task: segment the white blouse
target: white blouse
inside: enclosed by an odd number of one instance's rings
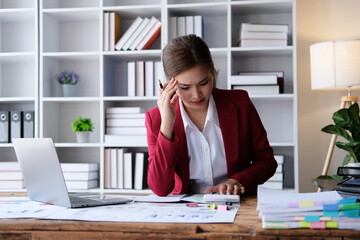
[[[204,127],[202,132],[198,129],[188,116],[181,100],[179,101],[181,113],[185,131],[190,162],[189,168],[190,170],[190,190],[194,193],[202,193],[210,187],[224,182],[228,179],[227,174],[227,167],[224,144],[218,118],[218,114],[213,96],[211,96],[209,102],[208,110]]]

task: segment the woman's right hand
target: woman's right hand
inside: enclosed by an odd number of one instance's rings
[[[176,93],[177,87],[177,82],[174,77],[171,80],[163,85],[163,90],[159,89],[159,97],[157,103],[160,112],[161,118],[161,123],[160,130],[164,137],[165,137],[169,140],[172,140],[173,134],[173,127],[175,120],[176,115],[175,108],[177,103],[179,99],[179,97]]]

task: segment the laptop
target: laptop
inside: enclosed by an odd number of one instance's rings
[[[14,138],[12,139],[15,151],[22,173],[28,196],[31,200],[70,208],[89,207],[125,203],[130,202],[133,200],[124,198],[107,195],[103,195],[95,193],[79,193],[69,194],[67,188],[55,146],[51,138]]]

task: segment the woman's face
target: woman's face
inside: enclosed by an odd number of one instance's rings
[[[196,110],[194,111],[206,110],[207,112],[208,104],[209,100],[212,93],[213,87],[213,78],[209,72],[207,68],[201,65],[198,65],[194,67],[175,76],[178,83],[178,88],[177,93],[182,101],[186,110],[191,111]]]

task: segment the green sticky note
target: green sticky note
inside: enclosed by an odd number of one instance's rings
[[[340,208],[338,209],[343,210],[349,210],[356,209],[360,209],[360,201],[359,203],[355,203],[349,204],[340,205]]]
[[[302,221],[300,223],[300,227],[303,228],[310,228],[310,222],[306,222]]]
[[[328,228],[338,228],[338,223],[335,221],[327,221],[325,225],[327,229]]]

